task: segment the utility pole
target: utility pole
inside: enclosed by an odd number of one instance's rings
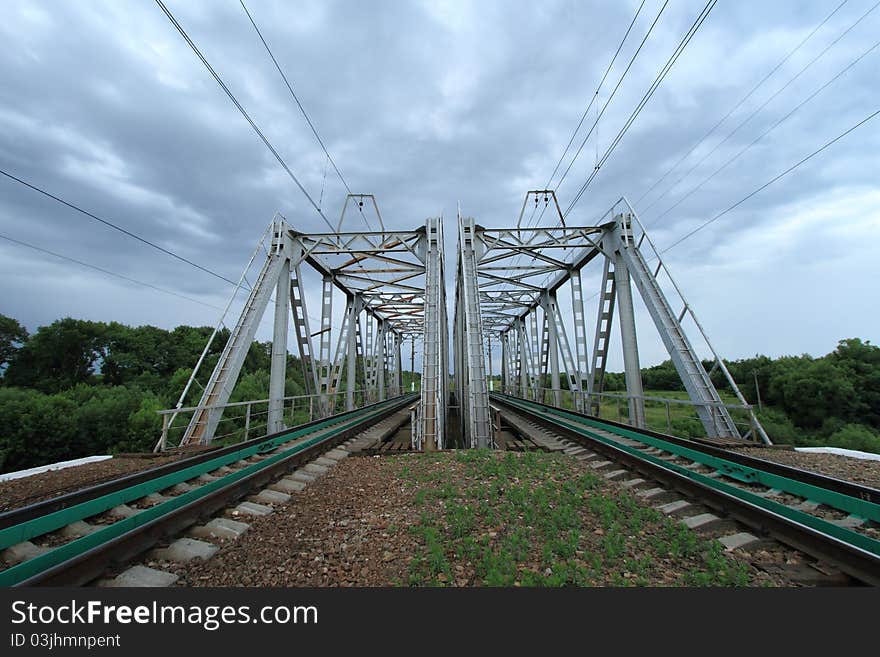
[[[761,398],[758,380],[757,374],[757,370],[753,370],[754,379],[759,410],[763,411],[762,401]]]

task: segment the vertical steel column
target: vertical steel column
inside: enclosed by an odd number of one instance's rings
[[[632,292],[629,273],[620,252],[615,252],[614,275],[624,360],[624,365],[628,399],[630,424],[639,428],[645,428],[644,392],[641,377]]]
[[[396,331],[392,333],[393,337],[393,363],[392,367],[393,371],[393,396],[398,396],[403,394],[402,372],[402,363],[401,352],[403,337]]]
[[[500,334],[501,352],[501,391],[505,393],[509,393],[509,378],[510,376],[508,358],[509,353],[508,336],[506,331]],[[491,347],[490,350],[490,370],[489,375],[491,380],[492,375],[491,362]]]
[[[268,417],[267,433],[275,433],[284,429],[283,410],[286,374],[287,353],[288,320],[290,299],[289,295],[291,282],[289,258],[284,259],[276,287],[275,309],[270,374]]]
[[[330,385],[331,367],[331,339],[332,317],[333,281],[331,276],[324,276],[322,284],[322,304],[320,344],[319,349],[320,372],[319,391],[321,395],[320,413],[325,416],[331,414],[331,402],[328,394]]]
[[[572,295],[572,308],[574,324],[576,360],[578,391],[585,391],[589,385],[586,381],[590,378],[589,370],[585,318],[585,312],[581,273],[581,269],[572,269],[569,275]],[[583,396],[578,394],[577,403],[578,410],[583,411]]]
[[[544,394],[539,392],[539,388],[543,386],[541,366],[542,362],[541,339],[539,335],[537,311],[537,307],[529,312],[530,320],[532,351],[531,356],[532,388],[532,399],[539,402],[539,394],[542,398]]]
[[[356,386],[357,364],[357,341],[359,332],[360,314],[362,305],[359,295],[351,295],[348,304],[347,311],[349,314],[349,323],[347,351],[346,399],[346,410],[354,410],[355,406],[355,400],[354,395]]]
[[[386,397],[386,373],[387,345],[386,324],[382,319],[377,319],[377,339],[378,353],[374,353],[374,359],[376,359],[376,375],[378,391],[378,401],[384,401]]]
[[[411,336],[410,364],[411,366],[410,372],[411,376],[410,388],[410,392],[415,392],[415,371],[414,367],[415,357],[415,336]],[[420,390],[421,388],[421,381],[420,383]]]
[[[554,406],[560,407],[562,402],[559,362],[559,337],[556,322],[557,310],[555,294],[543,289],[541,296],[541,304],[544,314],[544,320],[547,327],[547,357],[551,380],[552,402]]]
[[[520,385],[519,396],[527,400],[530,380],[528,347],[525,318],[519,318],[517,321],[518,341],[520,369]]]
[[[426,221],[425,239],[422,245],[425,259],[425,304],[423,338],[423,353],[421,389],[418,418],[419,425],[413,429],[419,437],[418,445],[425,450],[443,449],[445,443],[446,399],[447,391],[445,381],[448,368],[445,335],[448,331],[445,310],[445,293],[442,218],[431,218]]]
[[[457,372],[457,378],[465,392],[461,400],[461,408],[465,425],[464,435],[472,447],[487,448],[493,444],[483,345],[483,336],[477,272],[477,264],[481,256],[481,245],[473,218],[462,218],[459,214],[459,265],[457,269],[457,315],[455,319],[461,352],[462,369]]]

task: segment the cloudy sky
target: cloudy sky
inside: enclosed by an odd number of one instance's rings
[[[640,2],[285,2],[245,1],[351,188],[376,195],[387,227],[411,228],[442,212],[452,243],[456,207],[488,227],[514,224],[526,190],[544,187]],[[0,169],[235,280],[264,227],[279,210],[300,230],[321,230],[321,220],[153,1],[10,1],[0,24]],[[630,199],[661,249],[742,198],[880,108],[880,10],[873,0],[849,0],[701,145],[697,142],[840,4],[840,0],[720,1],[570,214],[569,223],[589,224],[622,195]],[[842,337],[879,338],[880,322],[876,288],[880,277],[880,116],[668,252],[665,259],[720,352],[727,357],[829,352]],[[0,240],[0,309],[33,329],[63,316],[163,326],[213,324],[231,288],[227,285],[0,175],[0,234],[201,302],[196,303]],[[167,1],[169,8],[327,215],[337,217],[346,192],[325,158],[237,0]],[[702,0],[671,0],[557,193],[566,206],[626,120],[705,4]],[[598,98],[603,105],[664,1],[647,0]],[[639,318],[643,362],[659,362],[664,356],[643,310]],[[769,132],[699,188],[695,188],[772,126]],[[855,64],[783,121],[790,112],[861,56]],[[653,184],[694,146],[694,151],[658,186]]]

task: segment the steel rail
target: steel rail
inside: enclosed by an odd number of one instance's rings
[[[44,535],[46,527],[56,527],[61,512],[68,521],[94,516],[95,510],[122,499],[136,499],[247,457],[274,451],[284,444],[323,429],[340,425],[326,435],[316,436],[222,477],[146,509],[0,572],[0,586],[80,585],[99,577],[110,564],[123,562],[200,519],[208,517],[222,507],[332,447],[412,402],[415,395],[406,395],[294,429],[274,434],[244,448],[150,480],[61,511],[33,519],[1,531],[0,545],[18,542],[17,538]]]
[[[43,516],[155,479],[241,450],[289,434],[293,431],[317,426],[334,419],[341,420],[376,406],[376,404],[315,420],[270,435],[259,437],[224,447],[216,447],[205,449],[197,454],[158,466],[105,481],[48,499],[39,501],[26,506],[0,513],[0,531]],[[0,549],[4,546],[0,538]]]
[[[844,510],[859,509],[856,515],[877,520],[880,506],[868,500],[847,495],[790,477],[785,477],[711,455],[699,452],[704,446],[683,447],[668,440],[668,436],[659,439],[649,434],[573,412],[497,393],[491,396],[495,402],[524,414],[554,432],[570,438],[610,457],[647,476],[700,501],[784,543],[833,565],[857,580],[874,585],[880,585],[880,541],[701,473],[643,452],[639,449],[591,431],[600,429],[712,466],[717,464],[719,473],[743,481],[756,482],[782,490],[789,489],[794,494]],[[804,473],[791,467],[789,474]],[[878,491],[852,484],[867,491]],[[765,462],[759,459],[761,468]]]

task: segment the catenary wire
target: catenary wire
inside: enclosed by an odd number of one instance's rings
[[[680,56],[716,5],[718,0],[709,0],[688,31],[679,43],[675,50],[661,70],[648,90],[607,149],[598,163],[570,203],[563,216],[568,216],[585,192],[638,116],[661,84]]]
[[[880,46],[880,41],[876,41],[871,47],[864,51],[860,55],[803,100],[791,110],[726,161],[717,169],[682,196],[662,213],[652,220],[650,224],[655,224],[695,193],[731,164],[743,155],[763,138],[792,116],[800,109],[846,73],[864,58]]]
[[[237,285],[235,281],[207,268],[132,232],[106,219],[100,217],[66,200],[4,170],[0,170],[0,174],[82,214],[90,218],[153,248],[230,284]]]
[[[660,184],[737,110],[771,77],[833,17],[849,0],[844,0],[814,28],[814,29],[791,50],[759,81],[719,120],[691,146],[689,150],[678,160],[640,196],[635,200],[635,206]]]
[[[878,109],[820,147],[742,198],[722,211],[715,215],[681,237],[660,252],[666,253],[733,210],[765,189],[769,187],[795,170],[817,155],[876,117],[880,113],[880,109]]]
[[[644,212],[649,209],[662,199],[712,155],[746,124],[750,121],[771,102],[799,78],[852,30],[880,5],[880,0],[850,25],[818,54],[812,59],[781,87],[754,110],[686,172],[661,194],[643,209]]]
[[[170,295],[217,310],[224,310],[218,307],[173,291],[162,288],[112,271],[35,245],[8,236],[4,234],[0,234],[0,238],[14,244],[34,250],[38,252],[94,270],[110,276],[114,277]]]
[[[195,44],[184,29],[164,3],[163,0],[154,0],[184,39],[230,100],[247,121],[253,130],[300,190],[307,200],[331,230],[335,232],[332,224],[281,156],[262,131],[250,116]]]
[[[291,84],[252,15],[243,0],[239,0],[240,4],[282,79],[296,104],[335,172],[348,193],[353,194],[351,189],[319,134],[313,122],[295,92]],[[366,217],[361,206],[357,207],[368,228],[372,231],[373,229]]]

